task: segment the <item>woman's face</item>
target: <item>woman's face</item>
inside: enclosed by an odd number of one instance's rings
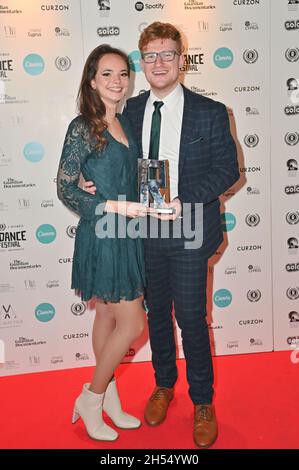
[[[117,54],[107,53],[99,61],[96,75],[91,81],[92,88],[97,91],[105,105],[111,106],[117,104],[125,95],[129,86],[129,79],[127,65],[123,58]]]

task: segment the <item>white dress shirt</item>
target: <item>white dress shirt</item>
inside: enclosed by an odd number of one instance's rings
[[[163,101],[164,105],[160,108],[161,114],[160,143],[159,148],[159,159],[165,159],[169,160],[170,192],[171,199],[175,198],[178,194],[178,173],[179,153],[184,103],[184,96],[182,87],[179,83],[176,88],[168,95],[161,100],[151,91],[146,104],[144,117],[142,134],[143,152],[143,158],[148,158],[149,147],[152,115],[154,110],[154,101]]]

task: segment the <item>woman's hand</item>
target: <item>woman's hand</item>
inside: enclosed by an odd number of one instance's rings
[[[123,201],[107,200],[105,208],[105,212],[112,212],[117,213],[130,218],[143,217],[152,211],[152,209],[147,207],[140,203],[136,202],[127,201]]]

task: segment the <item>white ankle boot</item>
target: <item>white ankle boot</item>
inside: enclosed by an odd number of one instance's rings
[[[124,412],[122,409],[119,397],[115,380],[112,380],[109,384],[106,390],[104,400],[103,409],[112,420],[117,427],[124,429],[134,429],[139,428],[141,424],[140,420]]]
[[[97,394],[89,390],[90,383],[84,384],[82,392],[76,400],[73,413],[72,422],[73,424],[81,417],[85,425],[88,434],[92,439],[107,441],[113,441],[117,439],[119,433],[104,423],[102,416],[103,402],[105,394]]]

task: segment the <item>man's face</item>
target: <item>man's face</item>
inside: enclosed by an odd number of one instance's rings
[[[162,98],[169,94],[176,86],[179,80],[179,73],[184,61],[183,55],[175,54],[174,60],[170,61],[163,61],[159,55],[154,63],[146,63],[142,58],[141,62],[141,66],[145,74],[147,80],[156,96]],[[147,44],[141,53],[169,51],[178,51],[177,44],[173,39],[155,39]]]

